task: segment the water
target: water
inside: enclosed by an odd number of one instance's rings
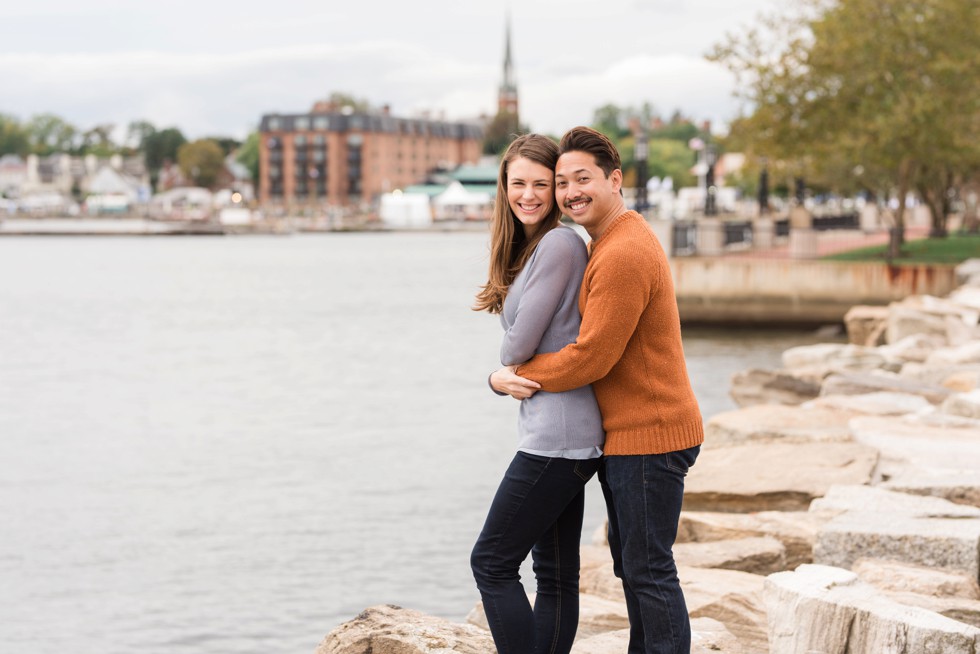
[[[224,238],[0,238],[0,640],[5,651],[45,653],[310,653],[327,631],[374,603],[395,603],[460,621],[478,599],[468,568],[468,555],[502,471],[513,454],[517,402],[490,394],[484,380],[495,365],[500,332],[496,318],[467,309],[486,269],[485,234],[427,233]],[[689,329],[684,337],[691,375],[705,416],[734,407],[728,396],[730,374],[751,366],[776,366],[784,348],[816,340],[812,335]],[[587,507],[586,540],[604,516],[600,494],[593,481]]]

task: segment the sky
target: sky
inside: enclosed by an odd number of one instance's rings
[[[0,112],[25,120],[38,113],[54,113],[83,130],[102,123],[115,123],[119,135],[132,120],[147,120],[160,129],[176,126],[190,139],[211,136],[245,137],[267,113],[302,113],[332,92],[347,93],[377,106],[390,105],[393,116],[410,117],[427,113],[457,121],[495,113],[509,16],[522,123],[539,132],[560,134],[572,126],[590,123],[595,109],[607,104],[638,107],[647,101],[665,118],[677,110],[699,122],[709,119],[717,132],[740,111],[732,77],[722,66],[706,61],[704,55],[728,33],[740,33],[778,5],[772,0],[522,0],[471,3],[464,0],[263,0],[170,0],[164,3],[127,0],[21,0],[0,10]]]

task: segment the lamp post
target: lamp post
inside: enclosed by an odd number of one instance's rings
[[[713,146],[708,144],[705,149],[705,162],[707,166],[705,176],[705,216],[713,216],[717,214],[716,198],[717,188],[715,184],[715,174],[716,154]]]
[[[647,181],[648,171],[647,167],[648,151],[648,137],[646,129],[641,127],[635,135],[635,141],[634,156],[636,168],[636,203],[635,210],[642,215],[646,210],[648,206],[647,195]]]

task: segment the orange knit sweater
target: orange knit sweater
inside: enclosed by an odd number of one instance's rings
[[[662,453],[690,448],[703,442],[702,418],[688,377],[681,339],[680,324],[670,267],[662,247],[645,220],[636,212],[628,211],[614,220],[599,238],[591,242],[591,253],[578,299],[582,320],[578,339],[558,352],[538,355],[517,369],[517,374],[540,383],[545,391],[560,392],[592,383],[603,418],[606,439],[603,451],[608,455],[632,455]]]

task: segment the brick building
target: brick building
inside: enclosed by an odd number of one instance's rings
[[[390,115],[387,107],[377,112],[358,112],[324,103],[317,103],[308,114],[269,114],[262,117],[260,125],[260,177],[258,187],[259,200],[264,204],[284,206],[322,204],[337,206],[353,206],[374,201],[380,194],[420,182],[435,168],[450,169],[464,163],[476,163],[481,155],[483,129],[479,125],[438,120],[398,118]]]

